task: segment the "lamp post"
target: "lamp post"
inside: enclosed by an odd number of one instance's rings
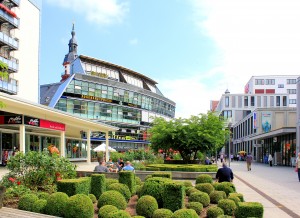
[[[229,156],[228,154],[229,160],[229,164],[228,165],[230,168],[231,156],[231,133],[232,123],[230,122],[228,123],[229,135],[228,146],[228,150]]]

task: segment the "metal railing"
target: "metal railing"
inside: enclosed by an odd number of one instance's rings
[[[15,59],[16,61],[10,60],[6,58],[0,56],[0,61],[1,61],[6,64],[7,64],[9,69],[14,71],[18,71],[18,66],[19,68],[18,62],[17,64],[17,59]]]
[[[10,94],[17,94],[18,90],[18,84],[17,80],[13,79],[8,79],[8,81],[2,80],[0,78],[0,91],[3,91]]]
[[[4,18],[3,19],[7,21],[15,27],[18,28],[19,26],[19,19],[17,18],[15,18],[8,14],[2,10],[0,8],[0,17]]]
[[[19,42],[15,39],[2,32],[0,32],[0,39],[3,43],[7,44],[13,48],[16,49],[18,49],[19,45]]]

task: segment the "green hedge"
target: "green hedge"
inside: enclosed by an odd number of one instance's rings
[[[142,196],[138,201],[136,207],[136,212],[138,215],[145,216],[147,218],[151,218],[154,212],[154,211],[158,209],[158,204],[155,198],[149,195],[144,195],[146,196]]]
[[[71,196],[67,202],[64,214],[66,218],[93,218],[94,216],[94,207],[92,201],[87,195],[81,194],[76,194],[78,195]]]
[[[39,213],[44,213],[45,208],[47,203],[47,200],[43,199],[38,199],[40,200],[35,201],[32,206],[32,212]]]
[[[161,208],[163,207],[163,195],[164,187],[163,185],[167,182],[171,181],[170,179],[158,177],[154,177],[146,180],[141,190],[140,196],[149,195],[153,196],[157,201],[160,209]]]
[[[193,193],[196,192],[201,192],[199,190],[194,187],[190,188],[189,187],[186,191],[186,195],[189,196]]]
[[[244,202],[244,198],[242,193],[231,193],[230,192],[229,197],[234,196],[239,198],[241,202]]]
[[[92,174],[91,177],[91,194],[94,194],[97,199],[106,191],[106,187],[107,181],[104,174]]]
[[[116,183],[109,185],[107,188],[107,190],[114,190],[120,192],[125,198],[127,202],[128,202],[131,196],[131,193],[127,185],[120,183]]]
[[[223,199],[218,201],[218,207],[222,208],[224,212],[225,215],[230,215],[230,216],[234,215],[235,211],[236,211],[237,207],[234,201],[229,199]]]
[[[200,192],[195,192],[190,195],[189,198],[189,202],[199,202],[205,207],[207,207],[208,206],[210,202],[210,198],[208,194],[204,192],[198,191]]]
[[[19,199],[18,208],[19,209],[21,210],[32,211],[34,203],[39,200],[37,195],[33,194],[26,194],[24,195]]]
[[[238,218],[254,217],[261,218],[263,217],[264,209],[262,204],[257,202],[239,202],[238,205],[238,207],[235,214],[235,217]]]
[[[227,197],[225,192],[223,191],[215,191],[211,192],[209,196],[210,196],[210,203],[217,204],[219,200],[226,199],[226,197]]]
[[[199,218],[199,217],[195,210],[191,209],[180,209],[176,211],[175,211],[171,218]]]
[[[90,178],[84,177],[76,179],[67,179],[59,180],[57,183],[57,191],[66,193],[68,196],[72,196],[78,194],[83,194],[88,195],[90,191],[91,183],[91,182]]]
[[[149,171],[174,171],[193,172],[217,172],[217,168],[218,169],[216,165],[208,165],[190,164],[178,164],[180,165],[172,164],[149,164],[151,165],[147,165],[146,170]]]
[[[105,205],[101,207],[98,212],[98,218],[107,218],[109,213],[114,212],[119,210],[118,208],[112,205]]]
[[[185,189],[183,185],[184,184],[179,184],[175,182],[166,182],[163,186],[163,193],[162,197],[163,203],[163,208],[168,209],[169,209],[174,212],[175,211],[179,209],[182,209],[184,206]]]
[[[209,194],[213,191],[214,191],[214,188],[212,184],[210,183],[200,183],[196,185],[195,188],[198,189],[198,190],[206,193]]]
[[[160,209],[158,209],[154,211],[152,218],[171,218],[173,214],[173,212],[171,210],[162,208]]]
[[[196,182],[195,182],[196,184],[203,183],[213,183],[213,180],[211,175],[206,174],[202,174],[196,177]]]
[[[172,179],[172,173],[170,172],[158,172],[160,173],[155,173],[151,174],[153,178],[154,177],[160,177]]]
[[[118,210],[120,211],[115,211],[111,213],[110,212],[107,218],[131,218],[131,216],[127,211],[123,210]]]
[[[122,171],[120,172],[119,173],[119,183],[121,183],[127,185],[131,193],[131,195],[134,195],[136,192],[136,185],[135,174],[133,172],[129,171]]]
[[[220,191],[224,191],[228,197],[230,193],[235,193],[235,187],[233,183],[227,182],[223,182],[221,183],[214,183],[213,185],[215,189],[216,190]]]
[[[63,217],[67,202],[68,202],[69,198],[67,194],[62,192],[58,192],[51,194],[48,199],[47,202],[45,209],[45,212],[46,214],[56,216]]]
[[[106,187],[107,187],[111,184],[115,183],[119,183],[118,179],[106,178],[105,179]]]
[[[107,191],[102,194],[99,198],[98,200],[97,207],[100,208],[105,205],[111,205],[115,206],[119,209],[121,210],[126,209],[127,205],[127,203],[123,195],[117,191],[111,190],[112,191]]]
[[[217,218],[222,215],[224,215],[224,212],[222,208],[215,206],[211,207],[209,207],[207,211],[207,218]]]
[[[92,203],[96,203],[97,201],[97,199],[95,195],[91,194],[88,195],[89,197],[92,201]]]
[[[185,206],[189,209],[194,209],[198,215],[200,215],[203,209],[203,205],[199,202],[190,202]]]

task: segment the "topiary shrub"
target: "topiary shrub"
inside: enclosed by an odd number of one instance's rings
[[[39,199],[43,199],[48,200],[48,199],[50,195],[49,193],[45,192],[37,192],[37,195]]]
[[[239,202],[238,205],[238,207],[236,211],[235,216],[236,218],[253,217],[261,218],[263,217],[264,209],[262,204],[257,202]]]
[[[115,183],[119,183],[118,179],[106,178],[105,179],[106,187],[107,187],[111,184]]]
[[[241,203],[241,200],[236,196],[230,196],[227,198],[234,201],[237,206],[240,201]]]
[[[154,212],[154,211],[158,209],[158,204],[155,198],[149,195],[144,195],[146,196],[142,196],[138,201],[136,207],[136,213],[139,215],[145,216],[147,218],[151,218]]]
[[[48,199],[47,202],[45,209],[45,213],[49,215],[58,216],[62,217],[64,215],[64,211],[69,198],[67,194],[65,193],[60,192],[56,192],[56,193],[51,194]]]
[[[83,194],[88,195],[90,191],[91,186],[91,182],[90,178],[84,177],[76,179],[65,179],[58,181],[57,182],[57,191],[66,193],[68,196],[72,196],[78,194]]]
[[[210,203],[215,204],[217,204],[219,200],[226,199],[226,193],[223,191],[214,191],[209,195],[210,197]]]
[[[89,196],[82,194],[77,194],[75,195],[70,197],[66,205],[64,216],[64,217],[69,218],[93,218],[94,216],[94,207],[92,201],[89,197]]]
[[[106,191],[106,185],[107,179],[105,179],[105,175],[103,174],[92,174],[91,177],[91,194],[94,194],[97,199]]]
[[[196,184],[203,183],[213,183],[213,180],[211,176],[207,174],[202,174],[196,177]]]
[[[127,202],[128,202],[131,196],[131,193],[127,185],[120,183],[115,183],[110,185],[109,185],[107,189],[108,190],[114,190],[120,192],[125,198]]]
[[[109,213],[114,212],[119,210],[118,208],[112,205],[105,205],[101,207],[98,212],[98,218],[107,218]]]
[[[199,191],[197,192],[192,193],[189,197],[189,202],[199,202],[205,207],[207,207],[208,206],[210,202],[210,198],[208,194],[204,192]]]
[[[172,173],[170,172],[156,172],[158,173],[154,173],[153,172],[152,177],[159,177],[172,179]]]
[[[32,206],[32,212],[39,213],[44,213],[44,210],[47,203],[47,200],[43,199],[38,199],[40,200],[35,201]]]
[[[141,190],[142,190],[142,186],[140,185],[136,185],[136,195],[140,196]]]
[[[149,195],[153,196],[157,201],[160,208],[164,207],[163,206],[163,192],[164,188],[163,185],[167,182],[171,181],[170,179],[157,177],[153,177],[146,180],[143,186],[141,191],[140,196]]]
[[[223,182],[221,183],[214,183],[213,185],[215,189],[216,190],[220,191],[224,191],[228,197],[230,193],[234,193],[235,192],[235,188],[233,184],[229,182]]]
[[[26,194],[22,196],[21,196],[20,200],[19,198],[18,209],[22,210],[31,211],[32,211],[33,205],[37,200],[39,200],[37,195],[33,194]]]
[[[207,211],[207,218],[217,218],[219,216],[224,215],[224,212],[222,208],[215,206],[211,207],[209,207]]]
[[[124,196],[120,193],[118,191],[110,190],[105,192],[100,196],[98,200],[97,207],[100,208],[105,205],[111,205],[115,206],[119,209],[122,210],[126,209],[127,203]]]
[[[183,184],[181,184],[174,182],[166,182],[163,186],[163,193],[162,197],[163,203],[163,208],[168,209],[169,209],[174,212],[175,211],[184,207],[184,202],[185,192]]]
[[[141,185],[142,183],[141,179],[137,176],[135,176],[135,179],[136,185]]]
[[[186,190],[186,195],[189,196],[193,193],[195,192],[199,192],[199,190],[193,187],[194,188],[188,188],[190,189]]]
[[[122,171],[120,172],[119,173],[119,183],[121,183],[127,185],[131,193],[131,195],[134,195],[136,193],[135,186],[136,186],[135,179],[135,174],[133,172],[129,171]]]
[[[92,201],[92,203],[96,203],[97,201],[97,197],[96,199],[95,195],[91,194],[88,195],[89,197]]]
[[[194,209],[198,215],[200,215],[203,209],[203,205],[199,202],[190,202],[185,206],[189,209]]]
[[[230,192],[229,197],[231,196],[235,196],[239,198],[241,202],[244,202],[244,199],[243,194],[239,193],[231,193]]]
[[[234,213],[237,208],[237,207],[234,201],[229,199],[221,199],[223,200],[219,200],[218,205],[218,207],[222,208],[224,212],[225,215],[230,215],[230,216],[234,215]]]
[[[186,188],[189,187],[193,187],[193,186],[192,182],[188,181],[184,181],[183,183]]]
[[[214,191],[214,188],[212,184],[210,183],[200,183],[196,185],[195,188],[198,189],[198,190],[206,193],[209,194],[213,191]]]
[[[147,175],[144,180],[145,181],[150,178],[152,178],[152,175]]]
[[[199,218],[199,217],[196,212],[195,210],[191,209],[181,209],[176,211],[175,211],[171,217],[172,218]]]
[[[120,211],[115,211],[111,213],[109,213],[107,218],[131,218],[131,216],[127,211],[123,210],[118,210]]]
[[[162,208],[163,209],[158,209],[154,211],[152,218],[171,218],[173,214],[173,212],[171,210]]]

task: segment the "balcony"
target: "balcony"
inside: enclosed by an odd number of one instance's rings
[[[0,78],[0,92],[4,92],[8,94],[16,95],[18,91],[18,81],[14,79],[8,79],[8,81],[2,80]]]
[[[16,18],[12,16],[6,12],[0,9],[0,23],[4,23],[7,22],[13,26],[14,28],[18,28],[19,26],[19,18]]]
[[[15,5],[13,6],[19,6],[20,2],[20,0],[10,0],[11,3]]]
[[[15,39],[7,35],[2,32],[0,32],[0,46],[7,45],[10,47],[10,50],[17,50],[19,46],[19,42]]]
[[[10,60],[6,58],[0,56],[0,61],[1,61],[8,65],[8,69],[11,71],[15,71],[14,72],[18,71],[18,66],[19,68],[18,61],[17,59],[13,59],[13,58]]]

